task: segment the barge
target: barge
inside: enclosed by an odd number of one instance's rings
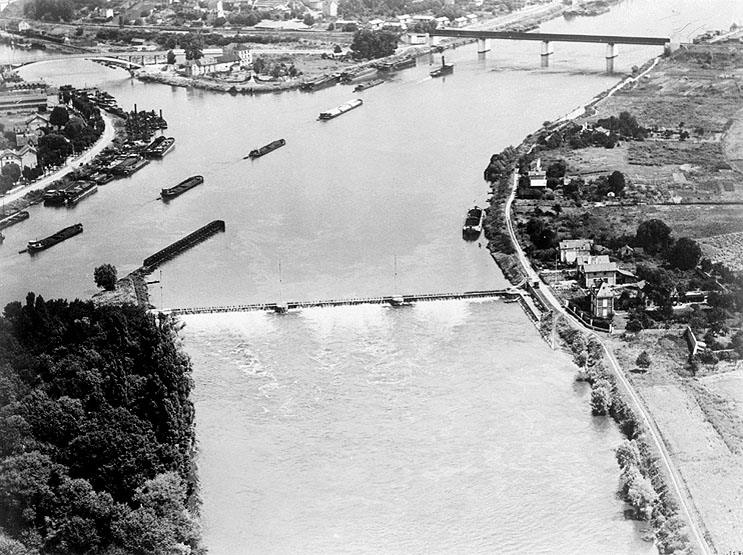
[[[374,79],[358,85],[354,88],[353,92],[360,92],[378,85],[383,83],[385,81],[382,79]]]
[[[196,175],[188,178],[171,188],[163,188],[161,191],[161,196],[162,200],[167,200],[174,198],[196,186],[202,184],[204,180],[201,175]]]
[[[92,181],[86,181],[82,182],[78,182],[78,184],[65,191],[66,203],[67,206],[73,206],[86,197],[95,193],[98,191],[98,184]]]
[[[430,72],[429,75],[432,77],[438,77],[452,73],[454,68],[454,64],[446,64],[444,56],[442,56],[442,62],[440,67]]]
[[[478,238],[482,232],[485,213],[484,209],[475,206],[473,209],[468,210],[464,225],[462,229],[463,238],[470,240],[474,240]]]
[[[276,140],[260,148],[251,150],[248,156],[243,157],[243,159],[251,158],[252,159],[260,157],[273,151],[285,145],[286,143],[285,139],[281,138],[283,139]]]
[[[29,241],[26,250],[30,253],[32,253],[49,248],[78,234],[83,232],[83,227],[81,223],[79,223],[65,228],[46,238],[36,241]]]
[[[174,147],[175,141],[175,137],[167,137],[161,136],[153,140],[144,150],[142,154],[147,158],[162,158]]]
[[[300,90],[303,91],[310,92],[322,89],[327,87],[332,86],[338,83],[340,79],[340,75],[334,74],[329,76],[323,76],[319,78],[300,84]]]
[[[142,158],[137,155],[130,155],[121,160],[108,170],[114,175],[129,176],[150,163],[148,159]]]
[[[363,101],[360,99],[356,99],[349,102],[343,104],[337,107],[320,113],[318,119],[321,120],[329,120],[339,116],[362,105]]]
[[[18,211],[13,213],[6,216],[0,217],[0,229],[4,229],[22,221],[29,218],[30,216],[29,212],[25,211]]]

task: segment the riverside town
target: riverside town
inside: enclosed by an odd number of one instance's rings
[[[0,14],[0,555],[245,555],[382,553],[700,555],[735,553],[743,547],[743,4],[738,0],[182,0],[171,1],[3,0]]]

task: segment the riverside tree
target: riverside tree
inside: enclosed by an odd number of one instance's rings
[[[356,32],[350,48],[353,58],[358,60],[369,59],[374,59],[392,55],[396,51],[399,36],[395,33],[390,31],[379,31],[363,29]]]
[[[97,286],[105,290],[110,291],[115,289],[117,278],[117,270],[112,264],[104,264],[103,265],[96,267],[94,271],[94,280]]]

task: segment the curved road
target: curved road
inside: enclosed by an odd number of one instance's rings
[[[511,208],[516,192],[518,175],[514,171],[514,180],[511,192],[505,206],[506,216],[506,222],[509,234],[515,246],[519,261],[528,278],[535,286],[554,311],[571,321],[598,341],[602,346],[609,362],[612,372],[627,394],[631,399],[635,409],[640,415],[649,436],[652,440],[666,469],[671,485],[682,508],[686,520],[699,549],[703,555],[713,555],[713,551],[707,544],[696,520],[692,516],[693,501],[687,490],[682,485],[684,480],[674,465],[663,441],[658,427],[638,394],[627,379],[613,353],[599,334],[583,326],[581,322],[565,311],[561,304],[549,287],[543,285],[541,280],[526,256],[517,239],[511,219]]]
[[[80,166],[90,162],[96,156],[106,147],[111,144],[115,136],[115,130],[112,117],[101,110],[101,114],[105,123],[104,131],[94,145],[79,156],[70,161],[63,167],[55,171],[28,185],[14,189],[5,195],[1,197],[6,204],[14,201],[33,191],[43,189],[56,180],[61,178]]]

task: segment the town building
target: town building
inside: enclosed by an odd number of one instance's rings
[[[38,163],[37,152],[35,148],[29,145],[26,145],[17,150],[6,149],[0,153],[0,168],[4,167],[8,164],[15,163],[22,171],[24,167],[35,168]]]
[[[573,240],[564,240],[559,242],[560,256],[560,261],[565,264],[571,264],[575,263],[578,256],[587,256],[591,254],[591,250],[594,242],[592,239],[577,239]]]
[[[338,11],[338,2],[335,0],[327,0],[322,3],[322,12],[324,17],[337,17]]]
[[[236,54],[224,54],[215,58],[214,72],[227,72],[231,71],[233,67],[239,67],[241,62],[240,57]]]
[[[613,316],[614,312],[614,295],[610,286],[606,283],[602,281],[590,290],[591,308],[591,312],[594,317],[601,318],[609,318]]]
[[[0,113],[17,112],[43,112],[47,110],[48,102],[48,97],[46,91],[39,89],[33,89],[29,90],[17,90],[4,93],[0,93]]]
[[[609,263],[610,261],[609,255],[583,255],[581,254],[576,257],[575,263],[577,267],[587,264]]]
[[[216,72],[216,62],[214,58],[207,56],[205,56],[198,60],[189,60],[187,67],[188,73],[192,76],[197,76],[206,75]]]
[[[583,286],[589,288],[600,281],[612,286],[616,285],[617,264],[614,261],[609,263],[585,264],[579,267],[579,276],[582,278]]]

